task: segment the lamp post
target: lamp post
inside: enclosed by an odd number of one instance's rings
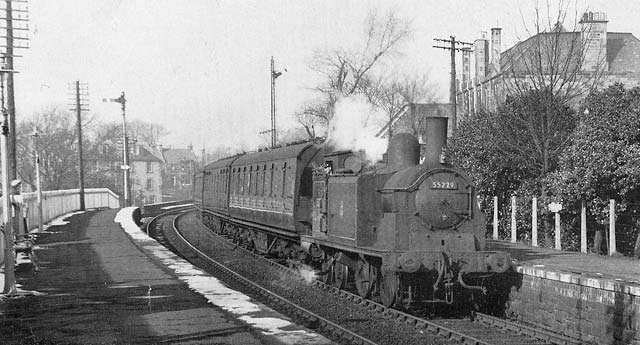
[[[122,126],[123,130],[123,165],[120,167],[123,171],[123,183],[124,205],[125,207],[129,206],[129,173],[130,167],[128,161],[128,142],[126,128],[126,119],[125,115],[126,103],[125,94],[126,93],[122,92],[120,97],[115,99],[103,99],[103,101],[107,101],[119,103],[121,104],[122,116],[123,122]]]
[[[39,164],[40,166],[39,149],[38,143],[39,133],[35,127],[32,136],[34,139],[35,162],[36,178],[37,195],[38,213],[38,228],[39,232],[43,232],[43,218],[42,199],[42,195],[40,173],[40,169]]]

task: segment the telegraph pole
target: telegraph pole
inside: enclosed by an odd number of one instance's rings
[[[88,111],[88,85],[81,83],[78,79],[73,85],[74,101],[75,105],[72,110],[75,110],[77,119],[78,147],[78,155],[79,169],[78,173],[79,181],[79,194],[80,210],[84,212],[85,208],[84,174],[83,154],[82,139],[82,123],[81,116],[83,111]]]
[[[1,129],[0,146],[2,177],[2,203],[4,230],[4,239],[5,243],[4,254],[5,280],[3,294],[12,295],[16,293],[15,280],[15,265],[14,234],[11,216],[11,201],[12,197],[9,172],[8,146],[9,130],[9,118],[7,109],[5,105],[5,83],[6,75],[11,73],[4,61],[0,74],[0,88],[1,92],[0,96],[1,110],[3,119]]]
[[[17,72],[13,68],[14,48],[28,48],[26,35],[22,36],[14,36],[14,30],[29,32],[26,23],[28,19],[28,11],[26,6],[19,6],[27,3],[23,0],[4,0],[4,14],[0,14],[0,20],[5,21],[5,26],[0,28],[0,38],[4,38],[4,42],[0,43],[2,62],[0,70],[0,98],[2,117],[0,144],[2,183],[2,203],[4,230],[4,249],[4,255],[5,279],[3,293],[7,295],[12,295],[16,293],[15,280],[15,265],[14,232],[11,214],[11,206],[13,187],[11,183],[17,176],[16,154],[14,84],[13,73]],[[14,28],[14,21],[25,23]],[[13,2],[19,4],[18,8],[13,9]],[[13,44],[16,40],[25,44]]]
[[[432,47],[441,49],[450,50],[451,60],[451,69],[450,92],[450,102],[452,110],[451,122],[452,132],[455,132],[457,125],[457,117],[456,76],[456,72],[455,57],[456,51],[461,51],[468,50],[468,47],[462,48],[458,48],[455,44],[459,44],[462,46],[472,46],[472,43],[464,42],[460,41],[456,41],[455,36],[450,36],[450,39],[446,39],[434,38],[434,41],[439,42],[449,43],[449,46],[437,46],[435,45]]]
[[[5,17],[0,19],[5,21],[6,27],[0,29],[5,39],[5,62],[7,70],[14,70],[14,48],[28,48],[26,33],[28,33],[28,9],[26,0],[5,0]],[[16,139],[15,99],[14,92],[14,77],[13,73],[8,73],[6,77],[6,103],[9,119],[8,157],[9,161],[9,177],[11,181],[17,178]],[[16,35],[14,31],[24,32],[24,34]],[[16,7],[12,6],[15,2]]]

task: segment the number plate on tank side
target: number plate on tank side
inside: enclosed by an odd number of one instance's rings
[[[439,189],[450,190],[454,190],[458,189],[458,184],[457,182],[449,181],[432,181],[431,185],[431,189]]]

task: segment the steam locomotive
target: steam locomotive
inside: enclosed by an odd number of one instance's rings
[[[420,164],[420,145],[414,136],[406,133],[395,135],[390,142],[385,163],[369,167],[357,152],[332,150],[328,145],[310,142],[233,156],[206,165],[203,172],[196,174],[193,195],[204,224],[217,232],[231,236],[238,244],[262,254],[305,263],[314,267],[322,280],[339,288],[354,286],[361,297],[377,299],[386,306],[406,308],[421,302],[462,303],[487,291],[482,281],[506,271],[510,266],[509,253],[485,251],[485,219],[479,209],[471,180],[459,171],[441,160],[447,132],[447,118],[426,118],[426,150],[424,163]]]

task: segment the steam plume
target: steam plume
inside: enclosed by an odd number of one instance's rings
[[[379,127],[380,120],[384,119],[385,115],[370,104],[366,100],[363,96],[357,95],[342,98],[337,101],[335,105],[335,114],[329,125],[327,137],[329,144],[334,145],[337,150],[351,150],[355,152],[360,151],[364,153],[364,158],[370,163],[374,163],[381,160],[387,148],[387,140],[376,136]]]

